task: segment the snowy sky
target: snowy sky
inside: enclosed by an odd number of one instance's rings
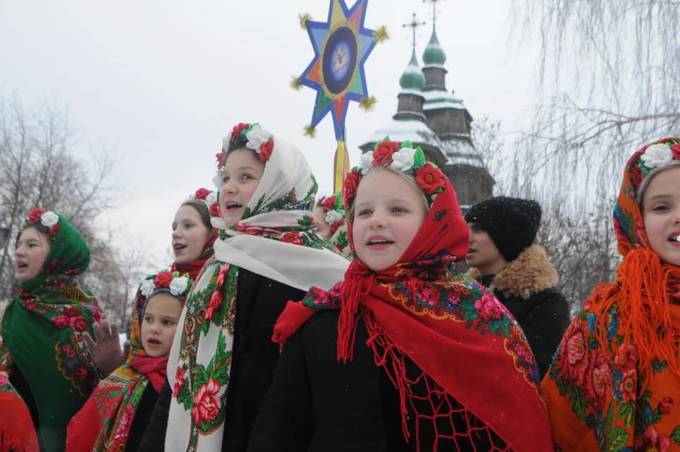
[[[326,21],[328,0],[205,0],[193,2],[173,0],[119,0],[113,3],[94,0],[0,0],[0,96],[20,99],[27,109],[46,103],[67,107],[70,121],[77,128],[77,151],[86,160],[91,149],[107,149],[119,163],[111,181],[117,191],[117,208],[97,220],[116,232],[117,246],[143,246],[160,263],[169,254],[170,224],[178,204],[199,186],[211,187],[215,157],[223,137],[237,121],[260,122],[265,128],[298,145],[310,161],[324,194],[332,189],[332,158],[335,146],[330,115],[319,124],[315,140],[302,136],[303,126],[310,122],[315,92],[306,88],[296,92],[288,87],[292,76],[301,74],[314,55],[306,32],[298,26],[298,13],[309,13],[316,21]],[[441,45],[447,53],[447,87],[461,97],[473,117],[488,116],[502,121],[505,133],[514,130],[536,100],[536,47],[513,39],[508,0],[449,0],[440,3],[437,29]],[[431,6],[419,0],[369,0],[365,26],[373,29],[385,24],[392,39],[376,46],[365,67],[369,92],[379,100],[374,110],[367,114],[351,103],[347,121],[347,141],[353,163],[358,161],[358,147],[374,130],[384,125],[395,111],[399,77],[410,58],[411,31],[402,27],[415,11],[428,25],[418,30],[417,56],[422,65],[422,52],[431,34]]]

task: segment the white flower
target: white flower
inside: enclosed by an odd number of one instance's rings
[[[259,153],[260,151],[260,146],[271,138],[272,136],[270,133],[264,130],[258,125],[253,125],[250,130],[246,133],[246,137],[247,141],[246,146],[251,149]]]
[[[222,173],[219,169],[216,174],[213,178],[212,181],[214,185],[217,189],[220,189],[222,184]]]
[[[155,289],[155,284],[153,279],[145,279],[141,284],[139,290],[142,295],[146,298],[148,298]]]
[[[642,155],[641,158],[646,166],[651,169],[666,165],[673,160],[673,155],[670,147],[665,144],[655,144],[648,147]]]
[[[228,136],[223,138],[223,142],[222,149],[226,151],[229,147],[230,140],[230,136]]]
[[[401,172],[409,171],[413,166],[414,162],[414,158],[416,150],[412,148],[408,148],[406,147],[399,150],[392,155],[392,159],[391,168]]]
[[[58,215],[51,211],[45,211],[41,216],[41,224],[46,227],[49,228],[58,223],[59,219]]]
[[[172,295],[176,296],[180,296],[187,289],[188,283],[188,279],[185,277],[176,277],[172,279],[172,280],[169,286],[170,291]]]
[[[327,224],[332,225],[337,221],[344,220],[344,217],[342,213],[335,210],[329,210],[325,216],[325,220]]]
[[[361,157],[360,163],[359,167],[360,166],[362,174],[366,174],[369,169],[371,168],[373,159],[373,153],[374,152],[370,151],[369,152],[363,153]]]
[[[217,202],[217,194],[216,196],[215,192],[210,192],[207,196],[205,200],[208,206],[210,206],[215,203]]]

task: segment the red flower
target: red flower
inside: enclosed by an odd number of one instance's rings
[[[589,381],[586,390],[589,400],[596,409],[600,409],[608,392],[611,385],[611,372],[607,358],[605,354],[599,353],[593,360],[591,369],[589,374]]]
[[[77,331],[81,332],[87,330],[88,326],[87,323],[84,318],[80,317],[72,317],[70,323],[74,330]]]
[[[662,400],[658,405],[657,409],[661,414],[666,415],[670,413],[673,407],[673,403],[674,403],[673,399],[667,396],[662,399]]]
[[[676,144],[674,144],[671,146],[671,150],[673,155],[674,160],[680,160],[680,143]]]
[[[625,371],[623,373],[620,384],[619,389],[621,391],[624,402],[635,400],[636,395],[637,379],[637,370],[633,368]]]
[[[205,312],[205,320],[211,320],[215,312],[220,306],[222,302],[222,298],[218,289],[214,291],[211,297],[208,305]]]
[[[501,319],[503,312],[499,305],[499,303],[494,297],[487,293],[481,298],[475,301],[475,308],[481,320],[486,321],[493,320],[497,320]]]
[[[311,294],[313,298],[314,304],[318,305],[319,304],[327,304],[329,301],[329,293],[326,291],[314,287],[310,288],[310,294]]]
[[[561,367],[566,379],[583,385],[588,365],[587,345],[585,336],[587,327],[584,321],[580,319],[577,321],[573,322],[566,332],[561,344]]]
[[[282,235],[281,239],[283,242],[290,243],[298,245],[303,245],[304,243],[300,234],[295,232],[287,232]]]
[[[343,195],[345,203],[345,206],[348,210],[356,194],[356,193],[361,177],[359,173],[355,170],[351,170],[346,176],[344,180],[343,189]]]
[[[430,305],[433,306],[439,303],[440,299],[440,293],[435,288],[426,286],[421,289],[420,293],[421,297]]]
[[[444,177],[443,173],[437,168],[430,163],[426,163],[424,166],[416,170],[415,177],[417,184],[428,194],[434,193],[445,187]]]
[[[326,211],[334,208],[336,204],[336,197],[333,195],[330,196],[322,197],[320,205]]]
[[[173,278],[173,277],[172,273],[168,272],[159,272],[156,277],[154,281],[156,287],[168,287],[171,282]]]
[[[392,155],[400,149],[400,143],[392,141],[384,141],[376,146],[373,152],[373,159],[372,166],[389,166],[392,162]]]
[[[624,369],[636,368],[637,356],[636,348],[632,345],[621,345],[617,350],[615,355],[614,362],[616,366],[626,368]]]
[[[194,424],[199,425],[205,422],[210,422],[218,416],[221,406],[221,401],[218,395],[221,388],[218,382],[211,378],[204,385],[200,387],[194,398],[192,413]]]
[[[70,322],[68,318],[66,316],[60,315],[51,319],[51,323],[57,328],[62,329],[66,328],[70,326]]]
[[[270,158],[273,150],[273,139],[270,138],[270,139],[263,143],[260,147],[260,151],[258,155],[259,159],[263,162],[267,162]]]
[[[231,133],[230,138],[231,141],[235,141],[243,130],[247,129],[250,125],[251,124],[245,123],[238,123],[238,124],[234,126]]]
[[[213,203],[209,208],[209,214],[213,217],[221,217],[221,210],[218,203]]]
[[[186,374],[185,370],[181,368],[177,368],[175,379],[175,383],[173,387],[172,395],[176,398],[179,394],[180,393],[186,379]]]
[[[210,190],[209,190],[205,188],[199,188],[195,193],[195,198],[203,200],[205,200],[208,195],[210,194]]]
[[[27,215],[27,220],[34,223],[39,222],[41,218],[41,215],[46,212],[45,211],[44,209],[38,209],[40,208],[30,211]]]
[[[87,379],[88,373],[86,368],[82,367],[78,367],[74,373],[74,376],[79,380],[83,381]]]
[[[224,153],[225,152],[221,151],[216,154],[216,161],[218,168],[221,168],[223,165],[224,167]]]

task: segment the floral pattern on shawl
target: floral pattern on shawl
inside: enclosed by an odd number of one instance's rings
[[[631,156],[624,170],[623,181],[613,214],[618,250],[624,259],[618,268],[615,283],[599,283],[567,330],[553,359],[552,365],[542,383],[543,395],[549,410],[554,440],[560,448],[567,450],[610,450],[614,451],[651,450],[665,451],[680,448],[680,371],[678,359],[678,342],[680,338],[680,306],[672,301],[667,281],[680,277],[680,269],[662,262],[649,246],[642,213],[638,202],[645,178],[656,169],[680,160],[680,138],[667,138],[642,147]]]

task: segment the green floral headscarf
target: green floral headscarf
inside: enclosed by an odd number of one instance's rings
[[[42,451],[63,450],[66,426],[70,418],[84,403],[96,382],[95,370],[83,342],[83,333],[91,331],[93,322],[100,322],[102,315],[95,298],[79,287],[74,277],[86,270],[90,258],[88,246],[76,229],[63,217],[53,212],[36,209],[28,214],[25,227],[34,227],[49,236],[51,244],[41,271],[36,277],[21,284],[20,295],[9,304],[3,319],[3,343],[0,347],[0,371],[10,376],[18,370],[26,381],[37,410],[39,439]],[[11,384],[7,381],[0,391],[12,391]]]

